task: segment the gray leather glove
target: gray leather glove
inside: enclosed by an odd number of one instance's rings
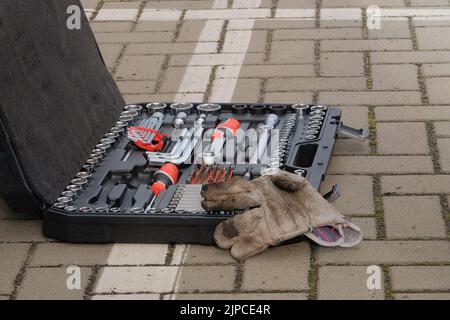
[[[221,223],[216,227],[214,235],[215,242],[220,248],[227,249],[231,248],[231,255],[238,260],[243,260],[264,250],[270,246],[274,246],[284,241],[305,233],[311,230],[316,226],[342,224],[346,222],[345,218],[320,195],[309,183],[305,178],[285,171],[279,171],[274,174],[262,176],[251,181],[236,177],[224,183],[216,183],[204,185],[202,191],[203,200],[201,205],[207,210],[247,210],[243,213],[235,216]]]

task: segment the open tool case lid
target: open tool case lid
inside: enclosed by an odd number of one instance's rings
[[[56,1],[29,1],[25,7],[16,1],[0,1],[0,140],[0,194],[14,211],[25,214],[38,214],[48,205],[54,202],[62,190],[85,162],[95,144],[113,124],[117,119],[124,104],[123,100],[105,65],[79,0],[60,0]],[[81,30],[69,30],[66,25],[67,9],[71,4],[81,7]]]

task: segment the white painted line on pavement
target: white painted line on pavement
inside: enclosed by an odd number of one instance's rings
[[[94,20],[95,21],[135,21],[139,12],[138,9],[100,9],[97,15]]]
[[[220,10],[188,10],[185,15],[185,20],[208,20],[219,19],[223,20],[236,19],[246,19],[265,18],[269,18],[271,15],[271,9],[222,9]]]
[[[209,61],[209,65],[211,68],[216,65],[225,57],[229,60],[225,61],[234,65],[232,72],[229,72],[230,78],[226,79],[215,79],[213,85],[210,101],[231,102],[237,83],[241,68],[250,44],[252,34],[252,30],[255,20],[251,19],[246,21],[246,25],[251,30],[247,30],[240,32],[234,32],[230,35],[226,34],[226,40],[224,44],[224,51],[234,49],[238,46],[240,47],[240,54],[223,54],[209,55],[201,57],[195,54],[195,49],[180,86],[179,93],[188,85],[185,83],[191,81],[189,74],[193,68],[205,58]],[[179,265],[173,287],[173,292],[177,292],[179,287],[180,281],[182,281],[182,269]],[[182,265],[188,255],[190,245],[184,245],[180,259],[180,265]],[[209,32],[207,28],[209,22],[208,20],[199,37],[199,42],[205,33]],[[249,5],[259,7],[262,0],[246,2]],[[243,2],[238,0],[234,5],[242,6]],[[179,98],[179,94],[176,95],[176,102]],[[175,295],[170,295],[171,298]]]

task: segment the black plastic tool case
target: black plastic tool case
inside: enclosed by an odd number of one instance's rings
[[[127,138],[126,128],[102,157],[93,171],[91,167],[79,170],[91,171],[92,175],[83,189],[72,201],[57,203],[44,212],[44,234],[49,237],[71,242],[96,243],[115,242],[184,243],[212,244],[214,227],[221,221],[238,212],[209,212],[201,209],[198,191],[198,209],[185,209],[173,200],[183,198],[183,190],[188,186],[194,172],[201,164],[178,164],[180,173],[178,183],[170,186],[156,197],[151,210],[144,211],[148,204],[153,175],[160,169],[161,165],[149,163],[144,151],[137,149]],[[221,104],[221,110],[217,113],[205,114],[203,125],[205,130],[209,129],[213,130],[218,124],[230,118],[238,120],[241,124],[241,129],[256,128],[266,120],[269,114],[277,114],[279,121],[275,128],[286,138],[284,152],[274,154],[280,162],[282,169],[304,175],[317,189],[325,174],[337,134],[342,125],[340,121],[341,113],[339,109],[320,106],[296,106],[295,110],[291,105],[263,105],[239,104],[234,113],[231,104]],[[232,168],[235,176],[243,176],[248,179],[254,179],[274,163],[269,161],[265,165],[257,164],[219,164],[220,168]],[[177,113],[172,113],[168,102],[159,132],[172,135]],[[138,125],[144,120],[152,116],[146,109],[147,102],[138,105],[142,110],[128,123],[128,127]],[[180,128],[191,129],[201,113],[196,110],[197,104],[193,104],[191,111]],[[110,204],[107,197],[117,185],[123,192],[119,203]],[[240,110],[243,105],[248,107],[245,111]],[[125,114],[129,113],[129,109],[125,109]]]
[[[57,197],[72,176],[76,174],[90,153],[96,141],[102,137],[117,120],[125,103],[103,60],[79,0],[59,0],[31,1],[1,0],[0,6],[0,195],[20,217],[39,217],[42,213]],[[68,7],[79,7],[81,22],[79,29],[72,30],[67,27]]]
[[[150,198],[150,187],[161,165],[147,160],[143,151],[135,150],[127,137],[127,127],[140,124],[142,120],[151,116],[144,102],[138,105],[143,111],[132,116],[120,116],[125,104],[117,87],[104,64],[88,22],[83,14],[80,30],[69,30],[66,25],[67,7],[74,5],[83,9],[79,0],[15,1],[0,1],[0,135],[0,195],[20,217],[43,214],[44,234],[48,237],[70,242],[99,243],[116,242],[194,243],[212,244],[212,233],[216,224],[239,212],[205,212],[200,205],[200,184],[191,185],[192,175],[200,166],[196,164],[178,164],[180,175],[177,183],[168,187],[157,196],[150,210],[146,212]],[[270,114],[278,114],[277,129],[281,129],[282,151],[277,154],[278,163],[256,164],[223,164],[222,169],[247,179],[258,177],[265,167],[282,165],[282,169],[305,175],[317,188],[325,173],[338,131],[351,137],[365,137],[365,132],[346,127],[340,122],[341,113],[339,109],[313,106],[272,105],[242,105],[233,108],[231,104],[221,104],[221,111],[215,114],[205,111],[204,129],[212,129],[230,116],[240,121],[243,129],[256,128],[265,121]],[[200,114],[196,110],[198,104],[194,104],[190,114],[184,119],[179,119],[167,106],[159,132],[173,136],[174,123],[182,129],[191,128]],[[92,176],[75,196],[69,198],[66,188],[80,171],[84,177],[92,169]],[[110,147],[98,149],[98,142],[104,138],[113,140]],[[99,160],[94,155],[93,148],[105,151]],[[175,144],[171,141],[162,152],[172,152]],[[116,127],[117,120],[125,121],[126,128]],[[121,135],[108,134],[113,126]],[[86,166],[87,162],[96,167]]]

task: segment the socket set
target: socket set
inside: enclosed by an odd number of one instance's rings
[[[282,169],[305,177],[318,189],[326,171],[338,133],[351,138],[366,139],[367,130],[350,128],[341,122],[341,109],[318,105],[291,104],[141,103],[125,106],[115,125],[93,148],[92,153],[53,205],[44,212],[44,234],[48,237],[68,242],[81,243],[137,242],[152,243],[189,243],[212,244],[214,227],[219,223],[240,211],[205,211],[201,205],[201,189],[204,184],[227,181],[237,176],[250,180],[264,174],[267,170]],[[323,196],[331,201],[339,196],[339,185]]]

